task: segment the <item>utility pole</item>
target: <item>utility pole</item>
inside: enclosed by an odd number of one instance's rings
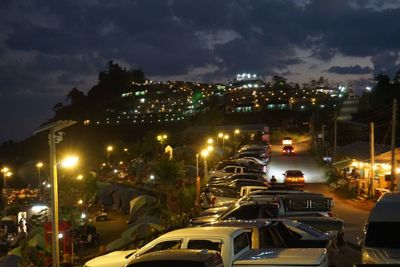
[[[322,141],[323,151],[325,147],[325,129],[326,125],[322,125]]]
[[[370,196],[374,196],[374,176],[375,178],[374,165],[375,160],[374,157],[375,152],[374,149],[374,122],[370,122],[370,155],[371,159],[370,176],[370,187],[369,194]]]
[[[313,152],[316,152],[315,138],[314,133],[314,114],[312,113],[310,120],[310,130],[311,140],[312,144]]]
[[[396,160],[395,156],[396,130],[396,123],[397,103],[397,99],[395,98],[393,99],[392,112],[392,117],[391,146],[391,191],[393,191],[396,189],[395,186],[395,182],[397,182],[396,175]]]
[[[333,151],[333,155],[332,162],[336,161],[335,160],[337,144],[337,114],[335,111],[334,120],[334,138]]]

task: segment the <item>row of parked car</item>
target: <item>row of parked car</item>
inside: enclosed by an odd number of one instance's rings
[[[236,153],[236,157],[220,163],[212,170],[208,184],[202,195],[203,200],[212,197],[211,202],[203,206],[203,210],[199,217],[191,219],[186,228],[172,231],[160,236],[139,249],[113,252],[96,258],[86,263],[85,267],[127,266],[131,267],[146,266],[207,266],[211,267],[222,266],[327,266],[335,264],[334,259],[339,246],[343,244],[343,221],[338,218],[332,217],[330,212],[333,205],[332,199],[316,194],[278,184],[270,185],[266,179],[266,175],[269,158],[269,146],[264,144],[250,144],[243,147]],[[241,172],[220,175],[221,169],[232,167]],[[254,160],[246,161],[241,159],[248,157],[250,153],[263,164]],[[246,154],[243,158],[237,157]]]

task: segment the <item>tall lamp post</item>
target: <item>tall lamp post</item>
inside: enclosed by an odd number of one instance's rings
[[[43,166],[43,163],[42,162],[38,162],[36,165],[36,167],[38,171],[38,188],[42,187],[41,186],[41,182],[42,184],[41,179],[41,171],[40,171]]]
[[[107,146],[106,151],[107,149],[107,162],[109,166],[110,164],[110,154],[113,150],[113,146]]]
[[[4,166],[1,170],[1,171],[3,174],[3,190],[4,208],[4,213],[6,212],[7,204],[7,196],[6,192],[7,182],[7,178],[11,176],[12,174],[12,172],[10,172],[9,168],[5,167]]]
[[[59,121],[48,124],[43,126],[33,133],[35,134],[39,133],[43,131],[49,131],[49,135],[50,157],[50,174],[52,185],[51,203],[52,213],[52,257],[53,267],[60,267],[59,244],[58,237],[59,239],[58,207],[58,184],[57,173],[56,150],[56,143],[62,142],[63,136],[62,138],[63,133],[59,131],[76,123],[76,121]]]
[[[208,170],[207,163],[206,159],[209,153],[210,152],[206,149],[203,149],[201,153],[202,156],[204,160],[204,183],[208,182],[207,181]]]
[[[200,206],[200,184],[199,167],[199,155],[200,154],[196,153],[196,206]]]
[[[220,132],[217,137],[218,137],[217,140],[217,146],[219,146],[219,140],[220,138],[223,139],[224,135],[222,132]]]
[[[225,145],[225,140],[228,140],[229,138],[229,134],[228,136],[227,134],[223,136],[223,150]]]
[[[11,170],[7,167],[3,167],[1,170],[1,171],[3,174],[3,184],[4,194],[7,187],[7,180],[6,178],[10,177],[12,174],[13,173],[9,171]]]
[[[239,135],[240,134],[240,130],[239,129],[235,129],[234,132],[234,141],[233,139],[234,144],[232,145],[234,145],[234,149],[236,149],[237,145],[236,144],[236,135]]]

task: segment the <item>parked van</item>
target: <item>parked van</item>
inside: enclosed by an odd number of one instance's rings
[[[361,243],[362,261],[363,264],[400,264],[400,192],[389,192],[381,196],[374,207],[371,211],[364,228],[364,237]]]

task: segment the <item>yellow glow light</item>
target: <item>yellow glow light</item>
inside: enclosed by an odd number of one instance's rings
[[[107,151],[109,152],[113,151],[113,146],[107,146]]]
[[[61,162],[62,166],[66,168],[70,168],[76,166],[79,160],[80,159],[76,156],[71,156],[67,157]]]
[[[240,132],[240,130],[239,129],[235,129],[234,133],[237,134],[241,133]]]
[[[201,151],[201,155],[205,158],[208,156],[209,152],[207,149],[205,149]]]
[[[208,138],[207,143],[207,144],[211,144],[210,145],[214,143],[214,140],[212,138]]]
[[[42,162],[38,162],[36,165],[37,168],[39,168],[43,167],[43,163]]]
[[[219,133],[218,136],[219,138],[223,138],[224,134],[223,133]]]
[[[83,175],[81,174],[80,173],[77,177],[77,180],[82,180],[83,179]]]

